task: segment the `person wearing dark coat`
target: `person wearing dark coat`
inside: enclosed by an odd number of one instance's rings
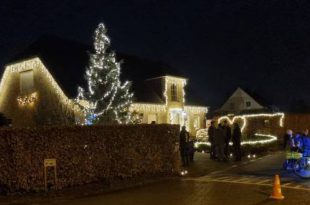
[[[188,154],[189,162],[193,162],[194,160],[195,149],[194,145],[194,141],[193,140],[189,140],[188,145]]]
[[[229,143],[231,139],[231,130],[230,126],[229,126],[227,121],[225,119],[223,127],[225,138],[225,143],[224,152],[227,159],[229,155]]]
[[[215,134],[214,143],[216,147],[216,151],[217,159],[221,161],[225,161],[227,160],[224,153],[225,141],[225,139],[224,130],[220,123],[217,128],[215,130]]]
[[[241,161],[241,130],[238,124],[239,123],[234,123],[234,127],[232,137],[234,152],[236,162],[237,161]]]
[[[215,136],[215,129],[216,129],[214,125],[214,121],[211,121],[211,124],[209,128],[208,129],[208,140],[210,144],[210,159],[216,159],[216,152],[214,140]]]
[[[180,152],[183,166],[187,166],[189,165],[188,148],[188,144],[189,136],[185,126],[182,126],[182,129],[180,133]]]

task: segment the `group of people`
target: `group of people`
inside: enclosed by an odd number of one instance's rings
[[[284,139],[283,148],[292,152],[299,152],[304,154],[305,155],[310,156],[310,138],[308,128],[301,133],[298,133],[294,134],[292,130],[287,130],[286,134],[284,135]]]
[[[241,161],[241,130],[238,124],[239,123],[234,123],[233,126],[233,132],[227,121],[224,121],[224,123],[218,123],[217,127],[216,128],[215,123],[213,120],[208,130],[209,141],[210,145],[210,157],[211,159],[215,159],[221,161],[227,161],[229,158],[229,144],[231,140],[233,144],[233,152],[235,157],[235,161]]]
[[[241,130],[237,122],[233,124],[233,131],[226,121],[222,124],[220,122],[216,128],[215,123],[213,120],[208,130],[209,141],[210,143],[210,158],[215,160],[224,161],[228,161],[230,152],[229,144],[231,140],[233,143],[233,151],[236,161],[241,161]],[[189,132],[187,131],[185,126],[183,126],[180,133],[179,139],[179,143],[180,153],[182,161],[183,166],[188,166],[194,159],[195,148],[194,147],[194,141],[190,137]]]

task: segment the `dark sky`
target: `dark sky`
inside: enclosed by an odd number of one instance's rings
[[[310,84],[309,80],[310,72],[310,2],[306,0],[258,0],[254,1],[246,0],[193,0],[189,1],[173,0],[142,0],[130,1],[126,0],[94,1],[70,0],[32,1],[0,0],[0,65],[5,63],[13,54],[43,34],[51,34],[89,44],[94,29],[99,22],[104,22],[108,29],[108,33],[112,40],[112,48],[117,51],[155,60],[164,61],[183,71],[195,89],[200,92],[208,105],[219,106],[231,92],[239,86],[257,94],[269,104],[288,109],[291,105],[304,107],[310,104]]]

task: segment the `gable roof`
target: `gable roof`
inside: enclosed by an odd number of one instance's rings
[[[88,51],[93,50],[90,46],[77,42],[50,35],[45,35],[32,43],[24,50],[20,52],[6,64],[14,63],[36,57],[39,57],[42,62],[52,75],[64,92],[69,98],[75,98],[77,94],[77,87],[80,86],[86,87],[86,83],[84,77],[89,58]],[[117,59],[122,61],[121,72],[121,81],[128,80],[132,82],[132,89],[135,94],[136,101],[158,103],[162,103],[160,97],[153,92],[145,88],[144,83],[145,80],[151,78],[168,75],[177,76],[182,76],[181,71],[172,67],[164,62],[150,60],[141,58],[136,56],[119,53],[117,53]],[[189,101],[195,102],[199,102],[201,98],[199,97],[195,98],[190,96],[191,92],[188,96]]]
[[[249,112],[249,111],[262,110],[266,108],[259,103],[252,97],[249,94],[239,87],[238,87],[228,99],[217,112],[228,112],[236,114],[236,113]],[[246,107],[247,102],[251,103],[250,104],[250,106]]]

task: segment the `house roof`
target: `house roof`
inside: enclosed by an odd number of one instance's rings
[[[66,95],[70,98],[75,98],[77,94],[77,87],[80,86],[86,87],[86,83],[84,79],[85,71],[88,64],[89,56],[88,51],[93,50],[90,46],[77,42],[50,35],[44,35],[20,52],[7,63],[8,64],[17,62],[35,57],[39,57],[63,90]],[[132,82],[132,88],[135,94],[135,100],[141,102],[164,103],[160,97],[155,94],[157,93],[145,89],[144,82],[146,79],[169,75],[174,76],[182,76],[181,71],[172,67],[166,63],[142,58],[136,56],[119,53],[117,53],[117,59],[122,61],[121,72],[121,80],[128,80]],[[188,94],[188,104],[204,104],[200,101],[200,97],[196,98],[189,93]],[[188,85],[187,89],[191,89]]]
[[[236,114],[237,111],[239,113],[237,114],[245,113],[260,112],[258,111],[266,110],[266,107],[265,107],[258,102],[251,96],[241,88],[239,86],[228,99],[221,107],[221,108],[215,111],[215,113],[223,113],[227,114],[228,113],[232,113]],[[250,101],[252,105],[250,106],[252,107],[248,108],[240,107],[241,103],[245,103],[246,101]],[[230,104],[234,103],[233,104],[239,103],[237,104],[240,106],[232,108],[231,108]]]

